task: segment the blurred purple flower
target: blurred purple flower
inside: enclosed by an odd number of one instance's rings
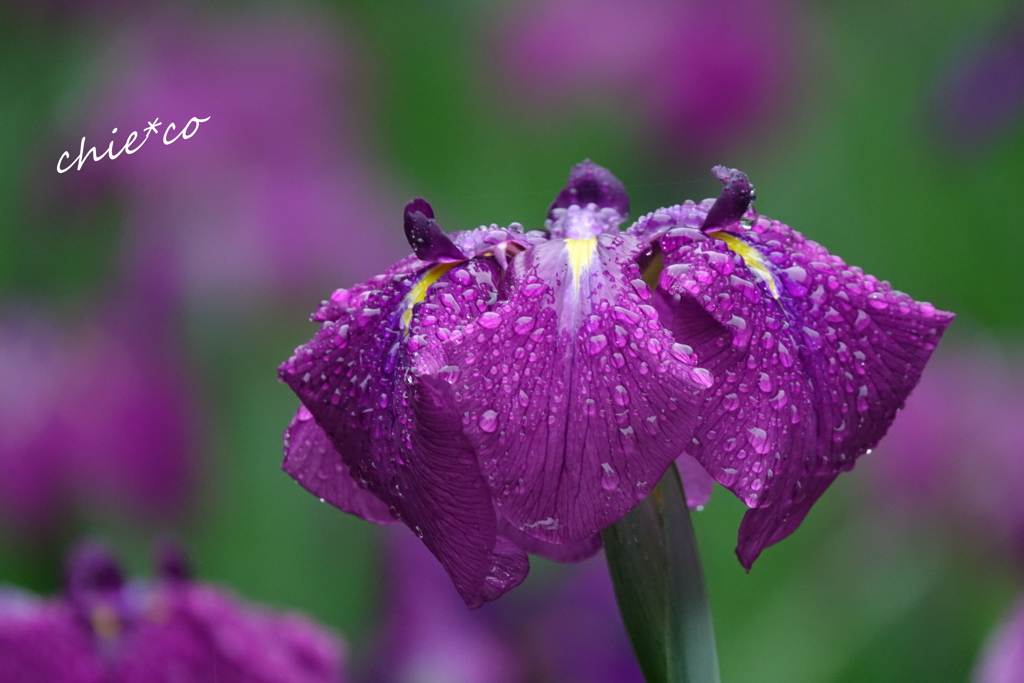
[[[793,6],[782,0],[550,0],[517,7],[513,16],[503,20],[497,47],[500,73],[534,104],[558,104],[578,98],[588,104],[593,99],[628,101],[631,109],[675,149],[708,151],[764,125],[790,96],[801,42]]]
[[[390,532],[385,535],[385,602],[383,606],[384,621],[369,665],[371,681],[375,683],[419,683],[429,681],[452,683],[516,683],[523,680],[521,661],[508,637],[500,632],[491,612],[467,610],[444,570],[423,544],[409,534]]]
[[[193,582],[181,574],[182,563],[172,556],[163,565],[157,581],[125,583],[116,564],[101,547],[86,543],[75,551],[68,564],[65,595],[48,601],[9,591],[0,591],[0,670],[11,683],[273,683],[341,683],[344,652],[338,639],[296,614],[277,615],[240,603],[227,592]]]
[[[474,608],[519,584],[528,572],[527,552],[577,562],[597,550],[597,535],[648,494],[674,460],[686,454],[750,508],[741,524],[737,554],[748,569],[763,549],[792,533],[824,490],[884,435],[952,317],[865,274],[783,224],[752,213],[754,190],[743,172],[716,166],[714,173],[726,184],[718,199],[660,209],[620,232],[630,202],[622,185],[611,173],[588,160],[576,166],[548,211],[547,232],[523,232],[520,224],[445,235],[427,202],[415,200],[406,206],[405,229],[415,253],[367,283],[335,292],[312,317],[322,329],[278,370],[303,403],[287,433],[284,469],[309,491],[342,509],[375,522],[404,521],[441,561],[467,604]],[[706,498],[707,485],[690,494],[691,504]],[[654,292],[641,275],[653,280],[664,264]]]
[[[1024,485],[1024,365],[1019,359],[1005,360],[993,349],[975,347],[939,355],[909,399],[907,405],[867,471],[884,500],[924,519],[941,519],[944,526],[958,527],[970,534],[1009,548],[1024,560],[1024,502],[1019,494]]]
[[[90,323],[66,330],[39,320],[13,318],[0,324],[0,491],[0,513],[19,530],[38,531],[53,523],[67,508],[83,504],[95,507],[113,506],[154,517],[181,512],[186,502],[194,473],[190,452],[196,424],[180,366],[175,363],[165,344],[156,343],[136,326]]]
[[[492,607],[468,612],[444,571],[423,545],[407,533],[386,533],[384,622],[369,668],[372,683],[419,683],[425,681],[444,681],[448,683],[524,683],[531,681],[570,683],[642,683],[642,678],[618,612],[609,574],[600,558],[538,578]]]
[[[939,91],[935,112],[945,135],[953,146],[964,151],[974,150],[991,142],[1024,117],[1024,11],[1015,8],[1012,14],[991,33],[960,52],[946,74]]]
[[[169,297],[184,294],[194,302],[229,302],[305,290],[343,276],[362,279],[401,255],[399,242],[390,231],[381,231],[381,207],[391,203],[383,173],[365,148],[363,79],[370,80],[353,36],[322,17],[291,15],[233,16],[230,23],[188,21],[166,16],[136,24],[115,43],[104,87],[95,94],[94,135],[86,141],[102,150],[111,139],[119,150],[127,135],[157,118],[164,123],[134,155],[87,163],[80,172],[83,183],[108,182],[126,197],[132,275],[148,289]],[[192,137],[164,146],[165,126],[174,123],[179,132],[192,117],[209,118]]]
[[[1018,683],[1024,679],[1024,599],[1013,608],[1006,618],[992,633],[976,667],[972,679],[973,683]]]

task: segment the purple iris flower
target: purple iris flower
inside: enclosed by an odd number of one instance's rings
[[[718,166],[714,172],[726,184],[718,200],[665,208],[641,218],[629,231],[659,244],[664,264],[653,303],[675,336],[691,345],[702,366],[712,372],[716,382],[708,392],[691,445],[687,449],[718,482],[735,493],[749,508],[741,525],[737,555],[748,570],[763,549],[793,533],[816,500],[840,473],[853,468],[856,459],[879,443],[909,394],[953,315],[914,299],[841,260],[787,225],[753,213],[754,190],[744,173]]]
[[[65,511],[81,505],[128,510],[156,519],[179,513],[186,507],[195,474],[190,452],[197,422],[182,366],[167,347],[133,320],[131,325],[114,320],[92,321],[65,329],[50,321],[9,313],[0,326],[0,448],[0,509],[5,521],[21,531],[37,533],[52,525]]]
[[[349,290],[339,290],[312,316],[322,329],[279,369],[303,404],[287,433],[284,468],[304,487],[340,508],[380,523],[399,519],[413,529],[446,568],[467,605],[478,606],[520,583],[528,568],[525,551],[565,560],[579,560],[596,551],[600,529],[614,523],[650,492],[670,463],[685,454],[752,508],[741,526],[738,554],[748,569],[762,549],[790,534],[831,481],[882,437],[952,317],[854,269],[788,227],[752,213],[753,189],[742,172],[716,167],[726,186],[718,199],[660,209],[620,232],[629,204],[623,185],[608,171],[588,161],[576,166],[549,210],[545,232],[493,226],[446,236],[424,200],[406,206],[405,231],[415,252],[384,274]]]
[[[337,638],[296,614],[277,615],[242,603],[225,591],[191,581],[181,556],[172,551],[162,553],[159,578],[151,582],[125,582],[117,565],[100,545],[86,544],[76,549],[67,566],[65,595],[48,601],[7,589],[0,589],[0,668],[6,682],[19,683],[198,683],[215,680],[224,683],[342,683],[344,648]]]

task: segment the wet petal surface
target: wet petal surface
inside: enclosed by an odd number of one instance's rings
[[[551,544],[586,541],[645,497],[689,441],[703,385],[710,384],[710,375],[694,367],[687,350],[677,346],[659,320],[634,259],[648,247],[625,234],[601,234],[590,239],[555,239],[533,247],[515,260],[506,276],[507,298],[465,328],[464,338],[445,343],[445,354],[462,372],[453,381],[454,394],[466,436],[479,454],[480,466],[501,513],[518,531]]]
[[[316,423],[308,409],[301,406],[285,434],[285,456],[282,468],[310,493],[344,511],[379,524],[390,524],[396,521],[386,504],[375,495],[362,488],[351,475],[349,469],[323,429]]]
[[[629,232],[647,240],[659,239],[665,261],[654,303],[678,341],[690,345],[699,363],[715,376],[715,385],[708,391],[693,445],[687,449],[715,478],[751,507],[741,526],[738,555],[748,569],[763,548],[784,538],[797,527],[814,502],[841,471],[852,469],[857,458],[879,442],[909,393],[952,316],[919,302],[849,265],[787,226],[760,216],[749,225],[737,223],[727,231],[700,232],[712,202],[664,208],[641,219]]]
[[[337,292],[313,317],[324,324],[320,332],[280,368],[281,377],[297,394],[343,458],[356,482],[387,505],[391,513],[412,529],[443,564],[466,603],[475,607],[522,581],[527,569],[526,553],[497,537],[495,513],[473,449],[462,433],[462,426],[446,376],[459,373],[440,353],[440,342],[461,335],[467,320],[479,317],[496,298],[497,266],[491,258],[428,266],[411,257],[372,281],[351,290]]]

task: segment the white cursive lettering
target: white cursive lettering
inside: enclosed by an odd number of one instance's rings
[[[138,131],[132,131],[119,151],[114,152],[114,140],[110,141],[106,150],[99,154],[95,146],[90,148],[87,153],[85,149],[86,137],[81,138],[79,155],[64,168],[65,159],[70,159],[70,152],[66,151],[59,157],[57,164],[57,171],[62,174],[74,168],[81,169],[90,156],[95,161],[99,161],[105,158],[116,159],[122,154],[133,154],[143,147],[151,133],[157,133],[159,127],[163,125],[157,117],[144,128],[145,135],[136,147],[132,147],[139,135]],[[168,141],[167,134],[176,129],[175,123],[168,123],[163,136],[164,145],[168,145],[180,138],[188,139],[192,137],[198,132],[199,124],[207,121],[212,117],[208,116],[204,118],[192,117],[176,137]],[[111,135],[116,134],[118,129],[114,128]]]

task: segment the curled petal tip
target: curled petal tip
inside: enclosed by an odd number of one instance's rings
[[[405,210],[405,214],[408,218],[409,214],[417,211],[424,214],[428,218],[433,219],[435,216],[431,205],[424,198],[416,198],[407,203]]]
[[[411,201],[406,205],[404,213],[404,229],[410,245],[418,258],[423,261],[434,263],[460,261],[466,259],[461,251],[442,230],[434,218],[434,214],[431,206],[426,200],[418,198]]]
[[[629,199],[624,186],[609,170],[587,159],[573,167],[569,175],[567,185],[557,196],[549,208],[549,218],[553,218],[552,211],[557,208],[566,208],[573,205],[584,206],[595,204],[599,208],[614,208],[622,217],[629,213]]]
[[[726,185],[709,211],[705,220],[701,227],[704,232],[729,226],[739,221],[746,212],[755,198],[755,191],[746,174],[738,170],[719,165],[712,169],[712,174]]]

